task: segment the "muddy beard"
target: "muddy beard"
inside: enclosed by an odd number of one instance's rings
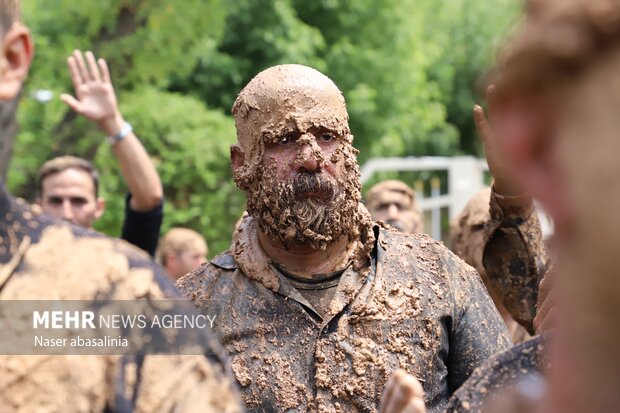
[[[281,241],[285,246],[302,245],[310,245],[315,249],[325,250],[327,245],[345,235],[351,240],[359,235],[358,203],[360,198],[359,191],[359,182],[355,174],[348,174],[341,180],[336,180],[323,171],[299,173],[287,182],[277,182],[273,173],[259,168],[256,187],[249,190],[247,194],[248,201],[247,208],[250,215],[256,217],[261,231],[273,238]]]

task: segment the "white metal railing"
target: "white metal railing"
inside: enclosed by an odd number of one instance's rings
[[[448,208],[450,221],[454,220],[463,209],[472,196],[485,186],[484,177],[484,172],[489,170],[485,159],[480,159],[470,156],[462,156],[460,157],[412,157],[390,158],[373,158],[367,161],[361,168],[361,181],[365,184],[376,172],[395,171],[446,171],[448,176],[448,194],[440,194],[440,181],[435,178],[431,185],[431,196],[426,198],[421,190],[416,190],[419,207],[423,211],[430,211],[431,220],[431,228],[429,232],[434,239],[441,239],[441,208]],[[554,230],[552,221],[537,203],[536,208],[539,215],[543,236],[550,236]]]

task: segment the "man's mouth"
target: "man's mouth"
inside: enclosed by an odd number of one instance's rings
[[[302,175],[297,177],[296,181],[293,184],[295,199],[300,200],[305,200],[309,199],[325,201],[331,201],[334,197],[334,188],[327,182],[323,178],[316,175]]]
[[[387,220],[386,223],[394,227],[400,231],[404,231],[405,229],[403,224],[402,221],[398,220]]]
[[[300,192],[296,193],[296,198],[299,199],[326,199],[328,195],[323,192],[313,191],[302,191],[304,192]]]

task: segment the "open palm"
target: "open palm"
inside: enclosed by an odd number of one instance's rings
[[[105,119],[114,117],[118,111],[118,106],[115,92],[110,80],[109,70],[104,59],[99,59],[97,62],[92,52],[86,52],[86,56],[87,66],[81,51],[76,50],[68,59],[68,64],[71,76],[76,93],[76,97],[66,94],[61,95],[61,100],[78,113],[96,122],[100,122]]]
[[[475,105],[473,111],[476,128],[481,136],[490,173],[493,177],[494,181],[495,190],[504,195],[517,195],[522,193],[511,171],[504,160],[499,146],[498,137],[494,135],[493,130],[487,119],[483,108],[479,105]],[[492,85],[487,88],[486,99],[489,106],[489,111],[493,111],[495,87]]]

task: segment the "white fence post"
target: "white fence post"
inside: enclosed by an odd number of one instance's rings
[[[441,205],[437,205],[431,209],[431,236],[435,239],[440,241],[442,233],[441,228]],[[431,199],[438,199],[441,194],[441,183],[439,177],[435,177],[431,179]]]
[[[470,156],[463,156],[461,157],[452,157],[448,165],[448,189],[451,199],[451,204],[449,210],[449,216],[451,221],[456,218],[465,206],[472,196],[484,186],[484,173],[479,160]]]

